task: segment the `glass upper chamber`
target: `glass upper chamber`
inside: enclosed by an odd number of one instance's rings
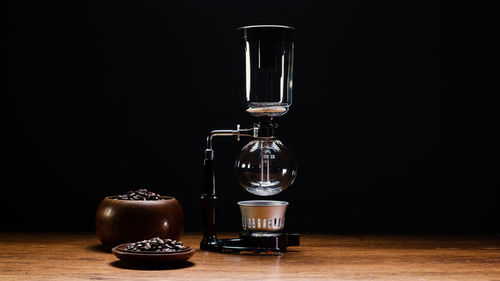
[[[293,27],[276,25],[257,25],[238,28],[238,34],[244,44],[245,56],[245,80],[244,99],[246,106],[246,111],[256,117],[277,117],[285,114],[288,110],[292,102],[293,68],[293,55],[295,30]]]

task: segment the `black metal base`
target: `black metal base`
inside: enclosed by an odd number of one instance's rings
[[[300,246],[300,235],[296,234],[280,232],[271,233],[265,232],[244,232],[240,234],[240,238],[228,239],[221,239],[214,241],[207,241],[203,240],[200,245],[200,249],[205,250],[221,252],[256,252],[260,253],[273,252],[280,252],[282,253],[286,251],[288,246]]]

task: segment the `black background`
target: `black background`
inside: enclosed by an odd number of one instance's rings
[[[236,27],[253,24],[284,24],[296,27],[294,102],[289,113],[279,120],[279,137],[294,153],[299,163],[299,172],[295,185],[273,198],[291,201],[286,222],[291,230],[350,232],[451,232],[474,233],[499,231],[499,168],[498,105],[494,101],[498,93],[498,49],[494,1],[463,4],[431,1],[103,1],[10,1],[7,7],[7,30],[4,34],[6,80],[2,85],[2,105],[1,230],[53,230],[92,231],[96,207],[103,197],[143,187],[178,199],[184,208],[187,231],[200,231],[199,187],[201,158],[206,134],[212,129],[232,129],[239,123],[245,126],[252,124],[239,97],[243,89],[241,50],[235,35]],[[222,197],[220,229],[231,230],[239,229],[238,200],[256,198],[238,186],[234,178],[232,167],[235,156],[244,144],[231,138],[216,139],[216,155],[218,167],[218,189]]]

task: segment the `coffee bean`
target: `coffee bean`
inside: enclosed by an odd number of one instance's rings
[[[134,243],[130,243],[125,250],[131,251],[138,252],[142,251],[145,252],[171,252],[182,251],[188,249],[188,247],[183,245],[183,243],[179,241],[168,239],[164,240],[158,237],[147,240],[139,241]]]
[[[162,200],[161,196],[159,194],[149,191],[146,189],[138,189],[140,190],[132,191],[130,190],[126,192],[126,194],[116,196],[116,199],[121,200],[134,200],[138,201],[157,200]]]

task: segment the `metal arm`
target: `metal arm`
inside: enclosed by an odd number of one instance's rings
[[[205,159],[208,159],[213,160],[214,156],[213,146],[213,142],[212,139],[217,136],[236,136],[238,141],[239,141],[241,136],[248,136],[250,137],[254,135],[250,134],[249,133],[249,132],[253,132],[253,128],[251,129],[240,129],[240,125],[238,123],[236,130],[215,130],[211,131],[207,137],[207,147],[205,151]]]

